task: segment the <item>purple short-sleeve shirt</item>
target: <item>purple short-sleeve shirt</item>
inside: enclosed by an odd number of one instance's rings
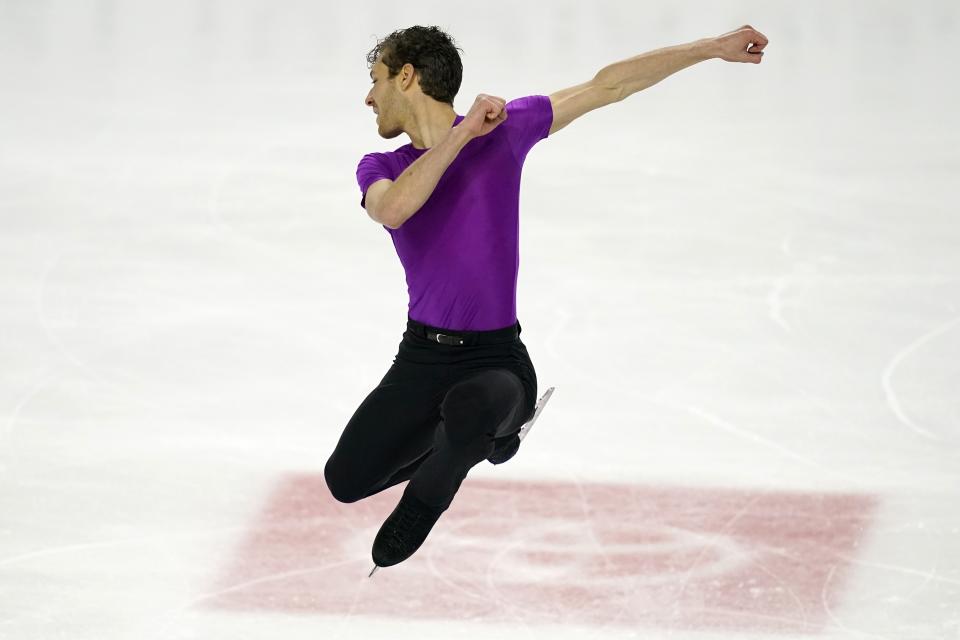
[[[519,191],[522,166],[529,150],[548,135],[553,119],[551,103],[547,96],[533,95],[506,102],[507,119],[491,132],[470,141],[461,151],[444,173],[430,197],[418,211],[397,229],[384,228],[389,232],[405,272],[409,298],[408,316],[424,324],[455,330],[493,330],[516,323],[516,292],[519,267]],[[391,152],[365,154],[359,164],[356,173],[364,207],[366,190],[373,183],[384,178],[395,180],[412,163],[427,151],[407,144]],[[457,115],[453,127],[464,117]]]

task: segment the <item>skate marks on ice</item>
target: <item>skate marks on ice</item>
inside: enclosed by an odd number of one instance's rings
[[[385,616],[415,619],[500,621],[505,623],[653,627],[763,632],[816,633],[831,624],[832,612],[843,598],[848,570],[876,510],[876,498],[860,494],[832,494],[639,486],[626,484],[468,479],[423,546],[413,557],[368,581],[370,545],[380,525],[399,499],[402,485],[354,504],[339,504],[329,495],[321,474],[288,475],[278,485],[246,537],[209,590],[201,606],[231,611],[272,611],[304,614]],[[358,579],[368,584],[359,594]]]
[[[916,423],[904,410],[892,382],[896,370],[901,362],[919,350],[922,346],[949,331],[960,323],[960,315],[934,328],[898,351],[885,367],[882,376],[882,384],[887,404],[900,422],[915,433],[925,438],[939,442],[944,439],[929,429]]]

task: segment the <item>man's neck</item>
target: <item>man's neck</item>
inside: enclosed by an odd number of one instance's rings
[[[415,149],[422,149],[431,148],[441,141],[448,133],[457,115],[452,106],[448,104],[433,101],[433,104],[424,103],[411,111],[410,128],[407,132]]]

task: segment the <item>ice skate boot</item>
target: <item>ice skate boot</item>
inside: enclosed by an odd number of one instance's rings
[[[372,557],[375,564],[374,571],[379,567],[388,567],[399,563],[410,557],[423,543],[434,525],[445,509],[428,505],[413,496],[403,495],[395,509],[385,521],[375,538],[372,549]]]

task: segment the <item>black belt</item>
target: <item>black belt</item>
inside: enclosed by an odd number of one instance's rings
[[[519,337],[521,330],[519,321],[513,325],[499,329],[486,331],[452,330],[426,325],[414,320],[408,316],[407,327],[409,331],[432,342],[456,346],[470,346],[482,344],[495,344],[512,342]]]

